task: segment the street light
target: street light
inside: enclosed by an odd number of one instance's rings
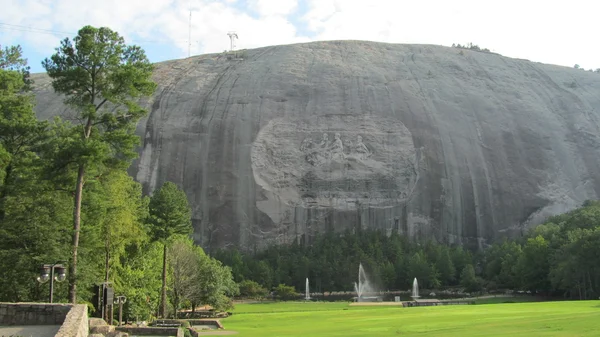
[[[126,303],[127,298],[123,295],[119,296],[116,296],[115,301],[114,299],[114,304],[118,304],[119,306],[119,326],[122,325],[122,312],[123,304]]]
[[[37,281],[43,284],[48,281],[50,281],[50,286],[49,303],[53,303],[53,299],[54,281],[61,282],[66,279],[66,269],[60,261],[53,264],[43,264],[40,268],[40,276],[37,277]]]

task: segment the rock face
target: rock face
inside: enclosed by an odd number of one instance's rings
[[[149,193],[168,179],[184,187],[192,205],[196,240],[208,249],[235,245],[245,249],[258,249],[269,243],[290,242],[297,239],[308,243],[317,232],[352,230],[360,227],[400,232],[413,237],[478,246],[502,236],[519,235],[526,227],[543,221],[546,216],[569,210],[600,194],[600,74],[503,57],[498,55],[430,45],[398,45],[351,41],[335,41],[271,47],[245,51],[242,60],[214,54],[157,64],[155,76],[161,87],[149,105],[150,113],[137,127],[143,144],[131,172]],[[51,93],[47,77],[37,76],[38,113],[43,117],[66,113],[60,99]]]

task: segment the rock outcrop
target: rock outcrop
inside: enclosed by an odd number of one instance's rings
[[[569,210],[600,194],[600,74],[504,57],[495,54],[428,45],[400,45],[352,41],[334,41],[270,47],[244,51],[243,60],[220,54],[205,55],[157,64],[155,78],[161,86],[149,104],[150,114],[137,127],[142,140],[139,156],[130,171],[149,193],[168,179],[184,187],[193,208],[195,239],[206,248],[238,246],[244,249],[257,249],[268,243],[283,243],[298,239],[308,243],[317,232],[352,230],[359,227],[402,232],[412,237],[479,246],[499,237],[517,235],[551,215]],[[37,76],[38,115],[46,117],[67,112],[58,97],[52,93],[47,77]]]

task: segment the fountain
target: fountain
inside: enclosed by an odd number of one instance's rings
[[[354,287],[357,294],[356,301],[359,302],[366,302],[381,301],[381,296],[366,296],[364,295],[376,293],[377,291],[372,283],[368,279],[361,262],[359,265],[358,283],[354,282]]]
[[[411,297],[416,300],[417,299],[420,297],[419,294],[419,290],[418,285],[417,278],[414,278],[412,289],[412,292]]]
[[[309,284],[309,280],[310,279],[306,278],[305,289],[305,300],[310,300]]]

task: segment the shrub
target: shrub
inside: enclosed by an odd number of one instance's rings
[[[472,43],[468,43],[467,45],[455,44],[453,42],[452,47],[462,49],[467,49],[475,51],[490,53],[492,52],[489,49],[485,48],[481,48],[477,45]]]
[[[292,299],[298,296],[293,286],[288,286],[284,284],[279,284],[274,290],[276,294],[276,297],[281,300],[287,300]]]
[[[268,293],[267,289],[263,288],[261,285],[254,281],[249,280],[245,280],[239,283],[240,296],[244,297],[253,298],[261,298],[265,297]]]

